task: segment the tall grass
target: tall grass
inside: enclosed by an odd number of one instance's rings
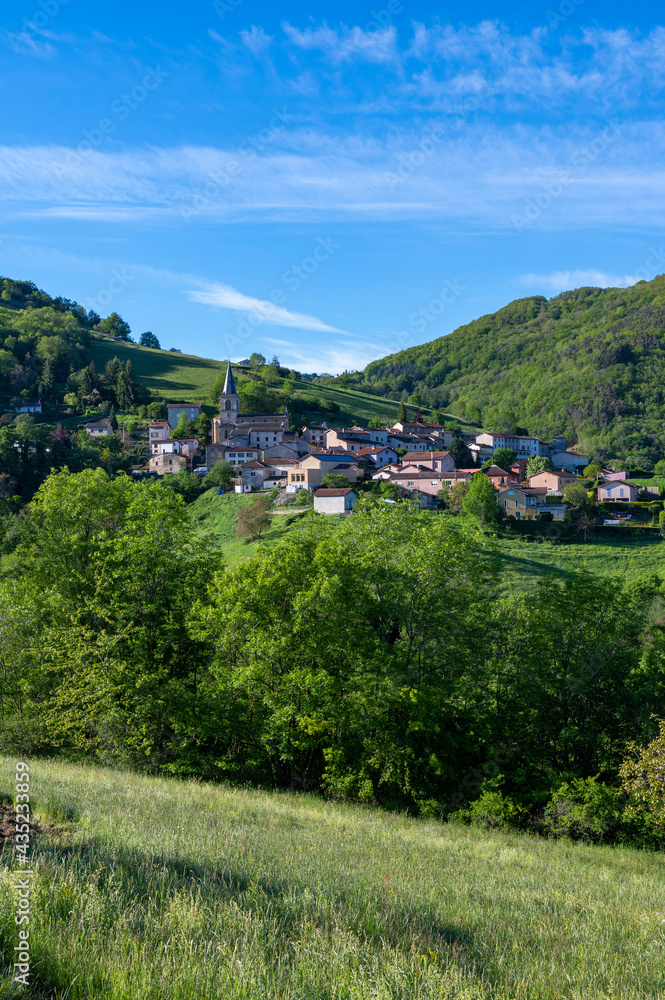
[[[61,835],[44,836],[36,842],[32,937],[34,974],[44,995],[79,1000],[155,1000],[163,998],[245,1000],[491,1000],[510,998],[549,1000],[653,1000],[665,996],[665,865],[659,855],[486,832],[386,814],[373,809],[330,804],[313,797],[266,793],[146,777],[58,763],[33,762],[31,789],[43,818],[69,825]],[[16,941],[9,874],[10,854],[4,852],[0,872],[0,930],[5,957]],[[13,761],[2,760],[2,791],[9,792]],[[0,998],[17,995],[7,973],[0,987]]]

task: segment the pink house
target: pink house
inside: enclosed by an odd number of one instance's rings
[[[597,496],[599,501],[636,501],[638,494],[638,488],[632,483],[625,481],[603,482],[598,488]]]

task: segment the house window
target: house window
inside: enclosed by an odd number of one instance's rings
[[[619,492],[619,494],[622,498],[625,495],[624,492],[623,488],[621,488]]]

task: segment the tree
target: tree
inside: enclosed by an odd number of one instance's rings
[[[582,508],[588,503],[588,496],[586,488],[580,483],[572,483],[565,486],[562,491],[562,498],[564,502],[574,508]]]
[[[658,735],[645,747],[633,742],[627,747],[631,756],[621,765],[620,772],[624,790],[630,797],[627,814],[638,817],[645,815],[659,826],[665,826],[665,782],[663,778],[665,771],[665,720],[659,719],[658,724]]]
[[[55,381],[52,369],[52,364],[51,359],[47,357],[44,362],[40,379],[40,396],[46,401],[50,401],[53,397]]]
[[[539,473],[545,471],[553,471],[554,467],[553,464],[549,458],[542,456],[536,456],[534,455],[529,458],[527,462],[526,473],[526,478],[537,475]]]
[[[249,361],[252,368],[260,368],[266,364],[266,359],[261,353],[255,352],[250,355]]]
[[[113,312],[98,324],[99,328],[108,334],[122,340],[127,341],[131,341],[131,329],[128,323],[122,319],[117,312]]]
[[[188,419],[184,411],[180,413],[177,425],[171,429],[170,436],[171,439],[185,438],[186,437],[191,436],[192,423]]]
[[[261,376],[267,385],[273,385],[278,377],[278,367],[272,364],[268,365],[264,365],[261,369]]]
[[[322,478],[322,483],[325,488],[347,488],[351,486],[349,481],[343,474],[327,473]]]
[[[239,508],[235,516],[236,530],[240,537],[250,538],[252,542],[261,537],[261,532],[270,526],[270,517],[268,512],[270,505],[270,500],[266,497],[258,497],[255,501]]]
[[[183,498],[186,503],[192,503],[199,495],[203,491],[203,487],[200,476],[184,469],[176,473],[162,476],[160,480],[162,486],[167,489],[171,490]]]
[[[237,476],[237,471],[229,462],[219,462],[214,465],[210,471],[203,479],[203,486],[204,490],[215,489],[223,489],[225,492],[231,490],[233,486],[233,479]]]
[[[134,375],[131,361],[119,364],[115,390],[116,399],[119,410],[125,412],[131,410],[137,403],[139,396],[139,390]]]
[[[595,463],[591,463],[584,468],[584,474],[587,478],[591,478],[596,479],[602,475],[602,468],[599,464]]]
[[[453,458],[456,469],[465,468],[471,468],[474,464],[474,459],[471,452],[465,443],[460,437],[455,437],[451,442],[448,449]]]
[[[492,463],[508,471],[516,460],[517,454],[513,449],[507,448],[497,448],[492,455]]]
[[[665,477],[665,459],[660,459],[656,464],[654,470],[655,475],[661,477]]]
[[[466,497],[469,487],[467,482],[461,480],[455,482],[449,487],[438,493],[444,492],[446,509],[450,514],[458,514],[462,512],[464,498]]]
[[[472,476],[466,493],[462,500],[462,510],[464,514],[474,519],[482,528],[487,524],[496,524],[500,516],[500,509],[496,498],[498,492],[487,477],[481,471]]]
[[[406,407],[402,400],[399,405],[398,418],[397,423],[404,423],[408,422]]]
[[[157,337],[151,331],[146,331],[140,335],[139,344],[146,347],[159,350],[160,348],[160,343]]]
[[[277,355],[273,355],[273,356],[270,362],[270,366],[274,366],[274,367],[279,369],[280,365],[279,359]]]

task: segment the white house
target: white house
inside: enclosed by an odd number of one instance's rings
[[[85,430],[94,437],[113,435],[114,433],[113,427],[110,418],[106,417],[98,420],[89,422],[84,425]]]
[[[599,501],[636,501],[638,494],[638,488],[632,483],[625,481],[615,481],[611,482],[604,482],[599,486],[597,495]]]
[[[349,488],[328,489],[324,488],[317,490],[314,494],[314,512],[327,515],[336,514],[343,514],[352,509],[358,495],[353,489]]]

